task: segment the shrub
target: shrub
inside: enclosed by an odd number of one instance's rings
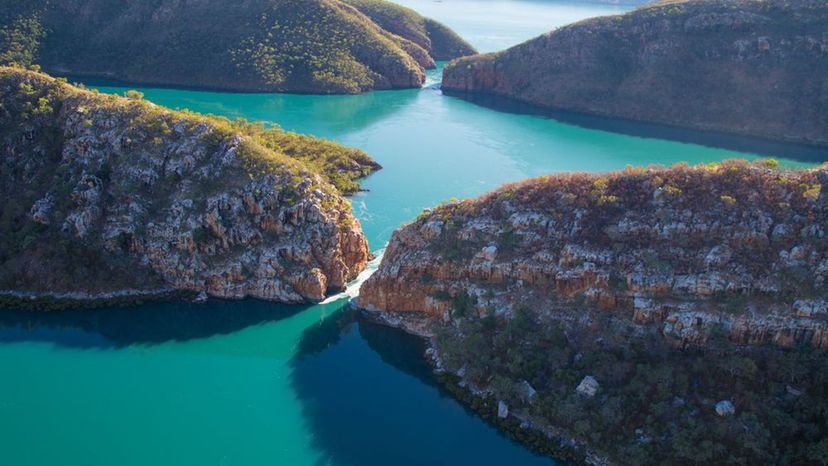
[[[811,185],[806,185],[803,193],[803,197],[810,200],[817,200],[821,192],[821,184],[813,184]]]
[[[683,190],[673,185],[669,185],[665,187],[664,186],[664,190],[669,196],[674,197],[678,197],[682,195],[683,194]]]
[[[128,99],[138,101],[143,100],[144,96],[144,94],[138,91],[134,90],[129,90],[124,93],[124,97]]]
[[[762,167],[763,166],[767,168],[775,169],[779,167],[779,163],[778,160],[774,159],[763,159],[759,161]]]

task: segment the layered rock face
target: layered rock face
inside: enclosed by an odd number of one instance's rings
[[[503,188],[484,197],[436,208],[394,234],[378,271],[362,286],[358,305],[391,322],[426,333],[434,323],[461,317],[476,319],[491,314],[506,317],[525,307],[540,315],[586,328],[599,316],[609,316],[623,328],[656,329],[667,341],[680,346],[704,344],[713,333],[724,332],[734,342],[742,344],[811,345],[828,350],[828,192],[828,171],[824,168],[806,171],[784,171],[733,160],[722,165],[633,170],[602,175],[575,174],[542,178]]]
[[[0,67],[0,134],[2,142],[2,170],[0,188],[5,205],[0,216],[0,289],[49,294],[76,292],[90,296],[122,290],[155,290],[161,288],[199,292],[222,298],[253,297],[291,303],[322,300],[330,290],[340,290],[366,266],[370,253],[358,220],[353,217],[349,203],[325,176],[282,152],[274,141],[286,134],[277,129],[250,128],[221,119],[171,111],[146,102],[83,91],[40,74]],[[291,144],[315,147],[326,157],[340,146],[300,137]],[[302,159],[312,163],[313,154],[304,153]]]
[[[81,0],[33,1],[1,0],[0,36],[15,37],[14,43],[4,44],[0,38],[0,57],[34,60],[48,72],[119,79],[131,82],[251,92],[356,93],[369,90],[419,87],[424,81],[424,68],[434,67],[434,59],[458,58],[462,53],[432,54],[446,50],[473,53],[456,34],[432,34],[422,26],[429,44],[421,44],[419,31],[400,28],[385,29],[360,10],[340,0],[247,0],[236,2],[216,0],[146,2],[131,0]],[[376,0],[370,5],[392,13],[401,11],[415,21],[444,31],[445,27],[391,3]]]
[[[828,34],[828,4],[820,0],[664,0],[623,15],[586,20],[549,33],[499,53],[465,57],[445,67],[443,87],[447,92],[497,95],[546,108],[645,121],[706,130],[721,131],[801,143],[828,145]]]

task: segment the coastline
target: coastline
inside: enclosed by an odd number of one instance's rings
[[[446,88],[441,85],[441,91],[446,96],[456,98],[495,111],[514,114],[537,116],[580,127],[645,138],[663,139],[740,152],[754,153],[761,156],[790,158],[801,162],[817,164],[828,161],[828,141],[814,142],[789,139],[781,139],[744,132],[722,130],[700,126],[684,126],[656,120],[635,119],[606,113],[602,114],[542,106],[497,93],[461,91]]]
[[[398,329],[416,337],[423,339],[426,345],[426,351],[422,356],[431,367],[439,386],[446,391],[466,408],[472,411],[507,437],[525,447],[558,463],[593,466],[615,466],[608,458],[560,429],[550,426],[543,426],[529,416],[510,410],[505,418],[498,416],[499,401],[489,395],[489,389],[485,387],[477,387],[465,380],[461,374],[449,371],[443,367],[439,352],[433,342],[433,334],[428,327],[429,322],[427,317],[418,314],[393,316],[388,313],[365,309],[360,307],[357,299],[350,301],[349,305],[358,312],[361,317],[373,323]]]
[[[392,91],[402,91],[414,89],[421,89],[426,84],[419,86],[372,89],[357,93],[328,93],[292,91],[277,91],[258,88],[207,86],[178,84],[160,81],[134,81],[96,73],[70,72],[63,70],[44,68],[43,71],[54,77],[65,79],[70,83],[78,83],[90,87],[154,88],[161,89],[228,94],[267,95],[292,95],[315,96],[357,96],[375,92]],[[425,69],[432,72],[436,67]]]
[[[146,301],[155,301],[169,299],[193,299],[195,294],[168,287],[162,287],[154,289],[146,290],[129,289],[107,292],[94,293],[80,292],[36,292],[13,290],[0,290],[0,312],[7,310],[19,310],[44,312],[86,308],[97,308],[115,306],[136,306],[142,304]]]

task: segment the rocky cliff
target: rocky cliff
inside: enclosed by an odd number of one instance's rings
[[[109,78],[139,83],[251,92],[354,93],[375,89],[417,88],[424,82],[424,68],[434,67],[434,59],[455,58],[473,51],[465,42],[442,26],[411,11],[384,1],[353,2],[358,8],[339,0],[246,0],[235,2],[216,0],[146,2],[131,0],[39,0],[27,2],[0,0],[0,59],[24,65],[33,60],[49,72]],[[415,28],[394,27],[400,14],[410,19]],[[381,18],[393,18],[379,24],[371,19],[378,10],[385,12]]]
[[[499,53],[462,58],[444,68],[443,89],[451,93],[491,94],[546,108],[633,119],[691,128],[735,133],[792,142],[828,145],[828,34],[828,4],[820,0],[668,0],[641,7],[625,15],[590,19],[554,31]]]
[[[828,254],[828,167],[804,171],[780,171],[771,160],[753,165],[741,160],[696,167],[634,169],[601,175],[576,174],[547,177],[505,187],[481,198],[449,204],[427,212],[394,234],[377,272],[361,287],[358,303],[368,317],[430,338],[429,356],[445,387],[518,440],[552,456],[580,464],[817,464],[825,458],[828,394]]]
[[[130,94],[130,99],[81,90],[45,75],[12,68],[0,68],[0,148],[1,152],[0,193],[5,202],[0,212],[0,290],[21,296],[49,294],[75,299],[153,293],[160,290],[185,290],[225,298],[253,297],[290,303],[322,300],[330,290],[340,290],[364,268],[370,256],[367,242],[349,204],[332,182],[349,189],[353,180],[378,167],[366,154],[331,143],[254,125],[164,109]]]
[[[632,324],[656,326],[664,337],[681,346],[704,343],[714,330],[724,330],[734,342],[745,344],[773,343],[788,347],[805,343],[828,350],[828,195],[820,190],[828,184],[828,170],[785,171],[734,161],[719,165],[688,168],[634,170],[604,175],[559,175],[505,187],[483,198],[447,205],[426,213],[394,234],[378,271],[362,287],[359,302],[363,308],[391,313],[422,313],[440,321],[458,313],[482,317],[490,311],[509,314],[524,306],[568,319],[587,319],[595,313],[607,313]]]

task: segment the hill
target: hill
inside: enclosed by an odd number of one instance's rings
[[[39,73],[0,66],[0,168],[0,194],[5,201],[0,213],[0,287],[5,297],[59,297],[73,302],[184,291],[226,298],[254,297],[285,302],[319,301],[330,291],[340,290],[364,268],[370,255],[365,237],[341,192],[357,189],[356,180],[379,167],[365,153],[332,143],[239,121],[172,111],[143,100],[132,91],[127,98],[86,91]]]
[[[817,464],[825,457],[828,344],[828,167],[803,171],[778,170],[771,161],[756,165],[730,160],[720,165],[641,169],[598,175],[577,174],[552,176],[506,186],[486,196],[434,208],[394,234],[378,270],[361,287],[358,304],[370,318],[429,337],[433,361],[448,389],[517,438],[555,457],[594,464]]]
[[[368,13],[382,10],[384,19],[398,13],[421,29],[395,28],[393,19],[385,21],[393,30],[386,30],[357,8],[339,0],[247,0],[235,3],[222,0],[144,2],[132,0],[35,0],[27,2],[0,0],[0,64],[13,62],[24,65],[35,62],[51,73],[102,77],[143,84],[192,87],[244,92],[357,93],[369,90],[419,87],[424,82],[424,68],[433,67],[435,58],[446,59],[473,52],[461,39],[440,25],[411,11],[386,2],[364,2]],[[438,58],[429,54],[433,50],[440,53]],[[425,50],[417,41],[430,46]]]
[[[727,132],[797,143],[828,145],[828,40],[828,3],[820,0],[669,0],[647,5],[623,15],[589,19],[546,34],[499,53],[465,57],[446,66],[442,88],[449,93],[496,95],[544,108],[645,121],[704,130]]]

